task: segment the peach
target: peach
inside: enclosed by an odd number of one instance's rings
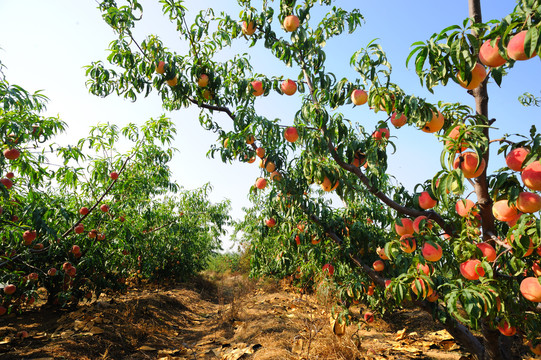
[[[6,308],[0,305],[0,316],[1,316],[5,314],[6,314],[7,310]]]
[[[430,229],[434,226],[433,225],[432,221],[427,218],[426,216],[422,215],[420,216],[418,216],[413,222],[413,228],[415,233],[420,233],[421,231],[420,227],[421,225],[421,221],[425,220],[424,225],[425,227],[429,229]]]
[[[364,320],[368,323],[372,323],[374,320],[374,316],[372,312],[366,312],[363,317],[364,317]]]
[[[84,232],[84,225],[82,224],[77,224],[79,225],[75,226],[74,230],[76,234],[80,234]]]
[[[275,219],[271,217],[272,218],[267,219],[266,222],[266,226],[268,226],[270,228],[274,227],[276,225],[276,221]]]
[[[358,106],[366,103],[368,99],[368,95],[364,90],[360,89],[355,89],[351,94],[351,100],[353,104]]]
[[[259,96],[263,94],[264,92],[263,84],[261,81],[257,80],[251,82],[252,90],[253,88],[252,94],[255,96]]]
[[[277,171],[273,171],[272,173],[271,171],[270,177],[272,181],[280,181],[282,179],[282,175]]]
[[[498,51],[498,44],[501,38],[499,36],[492,47],[490,39],[484,42],[480,48],[479,53],[479,58],[482,63],[487,66],[492,67],[498,67],[503,65],[508,61],[500,55]]]
[[[8,190],[12,188],[13,184],[13,181],[10,179],[6,178],[2,178],[1,180],[0,178],[0,183],[5,186]]]
[[[460,148],[458,148],[458,144],[456,144],[456,140],[459,138],[461,130],[461,126],[457,125],[450,131],[448,135],[451,139],[455,140],[455,142],[449,140],[445,141],[445,145],[447,149],[447,150],[451,151],[454,148],[456,148],[456,152],[459,153],[465,151],[467,148],[468,144],[464,141],[460,144]]]
[[[442,249],[440,245],[438,244],[434,244],[434,245],[428,242],[425,242],[422,248],[422,254],[424,258],[428,261],[434,262],[439,261],[442,257]]]
[[[166,80],[167,85],[171,87],[175,87],[178,83],[178,78],[176,74],[173,78]]]
[[[524,257],[530,256],[534,251],[535,250],[533,241],[530,237],[529,239],[529,244],[528,249],[523,256]],[[514,242],[514,236],[512,233],[509,237],[509,241],[508,241],[511,246]],[[521,235],[520,238],[522,237]]]
[[[109,206],[107,204],[103,204],[100,206],[100,210],[103,212],[108,212],[109,210]]]
[[[208,75],[204,74],[201,74],[198,79],[197,82],[198,86],[201,87],[206,87],[208,85],[209,79]]]
[[[477,88],[483,81],[486,77],[486,71],[483,65],[479,63],[478,62],[472,70],[470,83],[466,81],[461,78],[460,73],[457,74],[457,79],[461,87],[471,90]]]
[[[521,175],[524,185],[528,187],[529,189],[538,191],[541,190],[541,164],[538,159],[527,166],[523,169]]]
[[[11,179],[13,179],[15,175],[14,174],[13,172],[10,172],[6,173],[6,178]]]
[[[381,259],[384,260],[389,260],[389,258],[386,254],[384,248],[378,247],[376,250],[376,252]]]
[[[427,191],[423,191],[420,195],[418,199],[420,207],[425,210],[433,208],[437,204],[437,200],[434,200]]]
[[[50,268],[47,273],[49,277],[50,276],[55,276],[57,272],[57,269],[53,267],[54,268]]]
[[[496,251],[493,246],[488,243],[484,242],[482,243],[475,244],[481,251],[484,257],[486,257],[487,261],[492,262],[496,259],[497,254]]]
[[[428,276],[430,276],[431,270],[432,270],[430,264],[424,264],[418,263],[416,267],[418,271],[423,273]]]
[[[256,154],[259,158],[263,158],[265,155],[265,149],[261,147],[260,147],[256,149]]]
[[[337,180],[333,187],[331,180],[327,177],[326,176],[320,186],[324,191],[329,192],[334,190],[338,187],[339,183],[339,180]]]
[[[430,284],[426,283],[426,285],[424,280],[420,278],[419,278],[412,282],[411,287],[412,292],[418,297],[423,298],[423,299],[428,297],[429,296],[433,293],[433,289],[431,288]],[[419,296],[419,289],[422,292]],[[418,288],[419,285],[420,289]]]
[[[266,187],[267,183],[266,179],[262,178],[258,178],[256,181],[256,187],[259,189],[264,189]]]
[[[472,259],[464,262],[460,264],[460,271],[463,277],[464,276],[466,279],[471,280],[478,280],[480,276],[484,276],[485,272],[481,264],[481,261],[476,259]]]
[[[509,221],[513,219],[517,216],[518,212],[517,208],[509,205],[507,199],[503,199],[495,202],[492,207],[492,211],[495,218],[500,221],[505,221],[503,222]]]
[[[390,135],[389,129],[385,128],[378,128],[372,135],[372,137],[377,141],[383,140],[382,139],[384,136],[386,140],[387,139],[388,139]]]
[[[541,285],[536,277],[528,277],[521,281],[520,290],[523,296],[528,300],[534,302],[541,302]]]
[[[86,216],[89,212],[89,209],[86,207],[82,207],[81,209],[80,207],[79,213],[84,216],[85,214]]]
[[[10,160],[14,160],[20,157],[20,152],[18,149],[14,148],[12,149],[5,149],[3,152],[4,155],[6,159]]]
[[[255,32],[255,24],[252,20],[248,23],[245,21],[244,20],[241,26],[241,30],[243,33],[244,34],[248,36],[253,35]]]
[[[541,277],[541,265],[539,261],[539,260],[533,264],[531,269],[535,276],[537,277]]]
[[[455,206],[455,209],[458,215],[462,217],[467,217],[471,215],[475,215],[477,212],[473,209],[475,205],[475,204],[472,200],[468,199],[460,199],[462,200],[458,200]]]
[[[395,112],[393,112],[393,113],[391,116],[391,122],[396,128],[400,128],[401,127],[407,123],[407,117],[403,114],[399,114]]]
[[[299,137],[297,129],[294,127],[289,127],[285,129],[284,134],[283,134],[285,139],[289,142],[295,142]]]
[[[384,262],[381,260],[376,260],[375,262],[374,260],[373,266],[374,270],[379,272],[384,270],[385,266]]]
[[[441,114],[438,110],[436,115],[432,111],[432,119],[428,122],[426,123],[422,129],[423,132],[429,133],[433,133],[437,132],[442,129],[444,124],[445,120],[442,114]]]
[[[16,286],[12,284],[6,284],[3,290],[6,295],[10,295],[14,294],[16,290]]]
[[[322,267],[322,271],[325,273],[326,272],[330,275],[332,276],[334,273],[334,266],[331,264],[327,263]]]
[[[465,178],[476,178],[480,176],[483,172],[485,170],[486,164],[485,160],[482,158],[480,162],[478,157],[476,153],[472,152],[464,152],[457,157],[454,161],[453,166],[455,169],[460,168],[462,171]]]
[[[411,219],[406,218],[402,218],[398,220],[397,221],[395,225],[395,229],[398,235],[400,236],[407,235],[411,235],[414,233],[413,222]]]
[[[408,234],[406,235],[401,236],[400,241],[400,248],[406,253],[412,253],[416,248],[416,243],[415,238],[411,235]]]
[[[524,213],[533,213],[538,212],[541,208],[541,196],[535,193],[529,192],[520,192],[516,203],[517,209]]]
[[[426,300],[430,302],[436,302],[438,300],[439,296],[436,292],[432,292],[429,296],[427,296]]]
[[[512,37],[509,42],[507,46],[507,56],[514,60],[527,60],[532,58],[536,55],[535,51],[530,57],[525,52],[524,46],[525,42],[525,37],[527,33],[527,30],[523,30]]]
[[[523,167],[523,163],[530,151],[526,148],[516,148],[512,150],[511,150],[505,159],[507,166],[511,169],[515,171],[522,171]]]
[[[294,94],[297,90],[297,83],[292,80],[288,79],[282,82],[280,87],[282,92],[287,95],[290,96]]]
[[[497,328],[501,333],[502,334],[506,336],[514,336],[516,333],[516,329],[515,327],[510,325],[507,321],[503,321]]]
[[[246,138],[246,144],[250,145],[254,143],[255,141],[255,137],[252,135],[248,135]]]
[[[290,15],[285,17],[283,24],[284,29],[288,32],[293,32],[299,27],[300,23],[299,19],[297,16],[293,15]]]
[[[156,73],[161,74],[163,75],[165,72],[165,62],[161,61],[159,61],[155,67],[155,69]]]

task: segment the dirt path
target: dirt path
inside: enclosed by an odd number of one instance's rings
[[[419,313],[411,311],[394,314],[392,327],[379,318],[369,327],[350,325],[343,336],[337,336],[332,332],[329,319],[330,309],[318,303],[316,296],[300,296],[292,290],[273,284],[256,284],[240,276],[234,276],[211,281],[200,279],[193,284],[173,286],[167,289],[146,287],[142,289],[135,287],[123,295],[103,296],[71,312],[42,309],[19,316],[0,317],[0,359],[191,359],[393,359],[459,359],[463,355],[446,332],[430,327],[431,321]],[[358,318],[365,311],[358,308],[354,312]],[[25,330],[29,336],[23,339],[19,336]]]

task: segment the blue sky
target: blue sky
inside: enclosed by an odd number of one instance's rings
[[[1,0],[0,5],[0,59],[7,68],[5,72],[9,81],[32,91],[42,89],[50,99],[47,115],[59,115],[70,126],[66,135],[58,140],[64,144],[85,136],[90,126],[99,122],[113,122],[121,126],[130,122],[141,124],[150,117],[156,117],[163,113],[159,99],[155,96],[132,103],[112,95],[104,99],[90,95],[85,86],[84,66],[96,60],[106,60],[108,43],[114,39],[114,34],[102,20],[93,0],[57,0],[53,1],[31,0]],[[427,39],[434,33],[452,24],[460,24],[468,15],[467,2],[423,0],[405,2],[393,0],[367,1],[350,1],[337,3],[348,10],[357,6],[367,22],[356,33],[327,44],[327,70],[354,80],[357,74],[348,66],[351,54],[375,38],[379,39],[393,66],[393,80],[408,93],[426,98],[430,101],[462,102],[473,107],[473,98],[455,83],[436,87],[434,96],[421,88],[415,72],[405,67],[405,60],[413,42]],[[215,134],[204,131],[199,125],[196,107],[167,114],[177,123],[178,135],[174,146],[180,150],[171,164],[177,181],[188,190],[210,181],[214,188],[212,197],[217,201],[226,197],[233,201],[233,217],[242,217],[241,207],[248,206],[247,192],[261,172],[256,164],[224,164],[218,159],[207,159],[205,155],[211,144],[217,141]],[[497,119],[492,137],[496,138],[505,133],[526,133],[531,125],[540,123],[539,108],[525,108],[518,103],[517,97],[525,91],[540,95],[540,58],[536,57],[530,61],[517,63],[505,79],[501,90],[494,84],[489,84],[490,116]],[[439,157],[441,146],[436,137],[410,127],[397,130],[391,127],[391,135],[396,135],[397,153],[391,156],[389,172],[410,189],[416,184],[432,177],[439,169]],[[141,39],[148,33],[158,33],[170,48],[183,52],[185,46],[174,33],[174,27],[160,16],[160,6],[145,0],[145,17],[134,37]],[[293,116],[300,104],[300,99],[273,94],[256,102],[261,114],[274,118],[282,118],[284,124],[291,124]],[[277,61],[271,61],[264,47],[246,48],[244,41],[238,41],[234,50],[250,52],[256,71],[274,75],[297,76],[298,69],[285,68]],[[342,110],[349,119],[361,122],[368,130],[385,117],[381,114],[376,115],[365,106],[354,108],[345,106]],[[485,1],[482,2],[484,21],[502,18],[514,8],[514,1]],[[240,11],[235,1],[186,0],[188,9],[224,6],[235,17]],[[503,156],[496,157],[495,152],[489,170],[503,166]]]

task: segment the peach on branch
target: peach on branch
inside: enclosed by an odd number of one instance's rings
[[[300,23],[299,19],[297,16],[293,15],[288,15],[290,16],[286,16],[283,23],[284,29],[288,32],[293,32],[299,27]]]
[[[538,259],[534,264],[533,264],[531,269],[535,276],[537,277],[541,277],[541,264]]]
[[[416,248],[416,242],[415,238],[411,235],[407,234],[400,237],[400,248],[406,253],[412,253]]]
[[[107,204],[103,204],[100,206],[100,210],[103,212],[109,212],[109,206]]]
[[[274,227],[276,225],[276,221],[275,219],[271,217],[272,218],[267,219],[266,222],[266,226],[268,226],[270,228]]]
[[[496,251],[493,246],[488,243],[484,242],[482,243],[475,244],[481,251],[483,255],[486,259],[487,261],[491,262],[495,261],[497,255]]]
[[[528,344],[529,347],[532,352],[537,355],[541,355],[541,342],[539,342],[535,347],[532,342],[533,341],[529,341]]]
[[[465,152],[461,154],[454,160],[453,164],[453,168],[462,170],[462,172],[465,178],[476,178],[480,176],[485,169],[486,165],[485,159],[482,158],[480,162],[478,157],[476,153],[472,152]]]
[[[388,128],[378,128],[372,135],[372,137],[377,141],[379,141],[383,139],[381,138],[389,139],[390,133]]]
[[[53,267],[54,268],[50,268],[47,273],[48,276],[55,276],[57,272],[57,269]]]
[[[534,302],[541,302],[541,285],[539,282],[538,278],[534,277],[528,277],[523,279],[520,285],[520,290],[523,296],[528,300]]]
[[[77,224],[79,225],[75,226],[74,230],[76,234],[80,234],[84,232],[84,225],[82,224]]]
[[[175,87],[178,83],[178,78],[176,74],[173,78],[166,80],[167,85],[169,85],[171,87]]]
[[[8,284],[6,285],[5,285],[3,290],[5,295],[11,295],[15,293],[16,291],[16,286],[12,284]]]
[[[13,179],[15,175],[14,174],[13,172],[10,172],[6,173],[6,178],[11,179]]]
[[[376,250],[376,252],[381,259],[384,260],[389,260],[389,258],[386,254],[384,248],[378,247]]]
[[[401,114],[394,112],[393,113],[391,116],[391,122],[396,128],[400,128],[401,127],[407,123],[407,117],[403,114]]]
[[[538,212],[541,208],[541,196],[536,193],[528,192],[520,192],[516,203],[517,209],[524,213],[533,213]]]
[[[438,111],[437,110],[437,114],[432,113],[432,119],[428,122],[426,123],[422,129],[423,132],[429,133],[433,133],[437,132],[442,129],[444,124],[445,120],[442,114]]]
[[[119,175],[116,171],[114,171],[110,173],[110,178],[113,180],[117,180]]]
[[[161,74],[163,75],[165,72],[165,63],[164,61],[160,61],[156,64],[155,69],[156,73]]]
[[[250,145],[254,143],[255,141],[255,137],[252,135],[248,135],[246,138],[246,144]]]
[[[442,249],[440,245],[435,243],[434,244],[428,243],[430,242],[425,242],[422,248],[422,254],[424,258],[428,261],[435,262],[440,260],[442,256]]]
[[[455,209],[458,215],[462,217],[467,217],[471,215],[475,215],[478,211],[473,210],[475,204],[472,200],[468,199],[461,199],[456,202]]]
[[[256,187],[259,189],[264,189],[266,187],[267,183],[266,179],[262,178],[258,178],[256,181]]]
[[[334,190],[339,186],[339,181],[338,179],[334,185],[333,185],[331,181],[328,177],[325,177],[323,181],[320,185],[323,190],[327,192],[333,191]]]
[[[33,230],[28,230],[24,232],[22,236],[24,244],[28,246],[29,245],[35,240],[37,236],[37,232]]]
[[[261,81],[257,80],[251,82],[252,92],[253,95],[255,96],[259,96],[263,94],[264,92],[263,84]]]
[[[395,230],[399,236],[407,235],[411,235],[414,233],[413,222],[411,219],[406,218],[402,218],[398,220],[397,220],[395,224]]]
[[[428,276],[430,276],[431,270],[431,265],[427,263],[427,264],[418,263],[416,267],[418,271],[423,273]]]
[[[289,79],[282,81],[280,88],[282,92],[283,93],[289,96],[294,95],[297,90],[297,84],[293,80]]]
[[[331,277],[334,273],[334,266],[332,264],[328,263],[322,267],[323,274],[324,273],[328,273]]]
[[[492,207],[492,211],[495,218],[500,221],[509,221],[513,219],[517,216],[518,212],[517,208],[514,206],[510,206],[507,199],[502,199],[504,200],[499,200],[494,203]]]
[[[89,212],[89,209],[86,207],[82,207],[81,209],[80,207],[79,213],[84,216],[85,214],[86,216]]]
[[[516,333],[516,327],[510,325],[507,321],[504,321],[497,327],[501,334],[505,335],[506,336],[514,336]]]
[[[245,21],[244,20],[241,26],[241,30],[245,35],[250,36],[254,34],[256,29],[255,24],[252,20],[248,23]]]
[[[468,146],[467,142],[463,141],[462,141],[459,148],[458,144],[456,144],[456,140],[459,138],[461,130],[461,126],[457,125],[449,132],[448,136],[455,141],[447,140],[445,142],[445,147],[450,151],[454,148],[456,148],[456,152],[458,153],[462,152],[466,150]]]
[[[433,199],[427,191],[423,191],[420,195],[418,199],[419,203],[419,205],[422,209],[427,210],[432,208],[437,205],[437,200]]]
[[[364,320],[368,323],[372,323],[374,320],[374,316],[372,312],[366,312],[363,317],[364,317]]]
[[[413,228],[415,233],[421,233],[421,227],[420,229],[421,223],[421,221],[425,220],[424,227],[426,227],[428,229],[432,229],[433,225],[433,222],[423,215],[419,216],[413,221]]]
[[[373,266],[374,270],[379,272],[384,270],[385,266],[384,262],[381,260],[376,260],[375,262],[374,260]]]
[[[15,148],[10,148],[12,149],[5,149],[3,152],[5,158],[9,160],[14,160],[20,157],[20,152],[19,150]]]
[[[411,285],[411,289],[415,296],[425,299],[433,293],[433,290],[429,283],[427,283],[421,278],[417,278]],[[419,295],[419,290],[421,290],[421,292]]]
[[[503,65],[508,61],[500,55],[498,49],[498,44],[501,38],[499,36],[495,41],[494,46],[491,45],[491,41],[490,39],[484,42],[480,48],[479,53],[479,58],[482,63],[487,66],[492,67],[498,67]]]
[[[526,148],[516,148],[512,150],[511,150],[505,159],[506,161],[507,166],[511,169],[515,171],[522,171],[523,169],[523,163],[530,151]]]
[[[525,46],[525,38],[528,30],[523,30],[512,37],[509,42],[507,46],[507,56],[514,60],[527,60],[532,58],[536,55],[535,51],[531,56],[526,55],[524,44]]]
[[[521,173],[521,177],[523,182],[525,186],[532,190],[541,191],[541,164],[539,160],[536,160],[524,168]]]
[[[282,179],[282,175],[277,171],[273,171],[270,175],[270,179],[273,181],[280,181]]]
[[[7,190],[11,189],[13,185],[13,181],[10,179],[6,178],[2,178],[1,177],[0,182]]]
[[[209,79],[208,75],[204,74],[201,74],[198,79],[197,82],[198,86],[201,87],[206,87],[208,85]]]
[[[462,79],[460,73],[457,74],[457,79],[461,87],[472,90],[478,87],[483,81],[486,77],[487,73],[483,65],[478,62],[472,70],[471,75],[471,80],[468,82]]]
[[[266,153],[264,148],[260,147],[259,146],[256,150],[256,154],[260,159],[261,157],[261,159],[265,157],[265,153]]]
[[[368,95],[364,90],[360,89],[355,89],[351,94],[351,100],[353,104],[358,106],[366,103],[368,99]]]
[[[466,279],[471,280],[478,280],[480,276],[482,276],[481,277],[485,275],[485,273],[484,269],[481,264],[481,261],[476,259],[472,259],[464,262],[460,264],[460,271],[463,277],[464,276]]]
[[[298,138],[299,137],[297,129],[294,127],[287,127],[284,131],[284,138],[289,142],[295,142]]]

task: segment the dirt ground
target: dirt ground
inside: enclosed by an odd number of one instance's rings
[[[329,302],[325,303],[317,294],[300,296],[299,291],[286,285],[273,282],[254,282],[242,276],[212,276],[207,274],[188,284],[131,286],[126,294],[105,295],[81,305],[74,311],[37,308],[22,315],[3,316],[0,320],[0,359],[32,359],[37,360],[72,359],[279,359],[467,359],[466,355],[445,331],[435,327],[429,316],[419,312],[409,310],[394,314],[388,324],[377,317],[370,327],[350,325],[342,336],[335,335],[331,327]],[[358,306],[352,312],[360,319],[366,310]],[[21,338],[21,331],[26,331],[29,337]]]

